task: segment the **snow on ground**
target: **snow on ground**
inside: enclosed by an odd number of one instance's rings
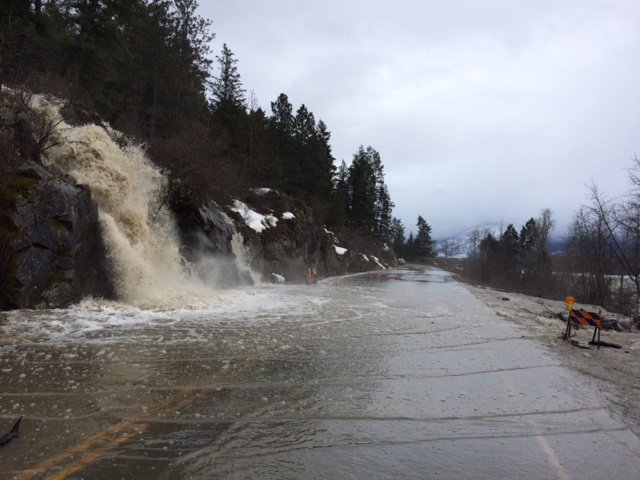
[[[243,219],[248,226],[258,233],[260,233],[267,228],[275,227],[278,221],[276,217],[272,215],[263,215],[250,209],[246,204],[238,200],[235,200],[233,205],[230,209],[240,214]]]
[[[281,275],[274,273],[272,273],[272,275],[277,283],[285,283],[285,277]]]
[[[258,195],[264,195],[269,193],[273,190],[269,188],[255,188],[251,190]]]
[[[498,315],[523,327],[523,337],[533,338],[548,346],[555,355],[570,369],[578,374],[586,374],[600,381],[601,387],[615,408],[620,408],[625,415],[634,420],[635,426],[631,426],[636,435],[640,435],[640,331],[620,332],[609,330],[601,332],[601,341],[619,344],[621,349],[602,347],[598,351],[594,346],[589,351],[572,346],[561,338],[566,325],[557,316],[558,312],[566,315],[566,307],[564,301],[552,300],[468,285],[464,285],[472,294]],[[575,332],[574,339],[586,344],[592,339],[593,328],[581,328]],[[577,304],[577,307],[590,311],[598,311],[601,307],[589,305]],[[603,310],[604,319],[611,314]]]
[[[282,219],[287,220],[291,220],[296,218],[294,214],[291,212],[284,212],[282,215]]]
[[[347,249],[345,248],[334,245],[335,250],[338,255],[344,255],[347,251]]]
[[[381,263],[378,258],[372,255],[373,256],[371,256],[375,263],[382,269],[386,269],[387,268],[383,265]]]

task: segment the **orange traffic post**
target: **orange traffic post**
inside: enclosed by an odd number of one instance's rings
[[[575,304],[575,298],[572,296],[567,296],[565,300],[566,308],[569,313],[567,320],[567,324],[564,335],[564,340],[570,341],[571,327],[571,315],[573,308]]]

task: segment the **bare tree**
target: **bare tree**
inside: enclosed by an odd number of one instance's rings
[[[538,240],[539,244],[535,246],[539,252],[547,252],[548,248],[549,237],[552,230],[554,226],[554,222],[552,216],[552,211],[548,208],[546,208],[541,211],[540,217],[537,219],[538,235]]]
[[[624,292],[624,276],[628,277],[633,285],[635,293],[635,316],[638,316],[640,305],[640,162],[636,156],[633,166],[630,170],[629,177],[634,189],[631,193],[620,201],[615,203],[605,200],[594,184],[590,188],[592,205],[597,215],[601,217],[607,231],[611,250],[623,273],[621,280],[620,294]]]
[[[469,252],[472,257],[477,257],[479,245],[481,240],[481,233],[479,228],[476,228],[469,233],[467,238],[470,246],[470,252]]]
[[[604,305],[610,304],[609,274],[612,270],[611,252],[609,240],[610,236],[607,226],[608,209],[602,204],[602,211],[593,205],[581,207],[570,229],[570,253],[572,260],[572,268],[573,272],[571,284],[588,302]]]

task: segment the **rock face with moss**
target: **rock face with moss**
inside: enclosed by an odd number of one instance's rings
[[[109,279],[105,266],[105,253],[99,228],[97,206],[92,202],[90,190],[77,184],[73,178],[65,175],[55,166],[44,166],[32,161],[28,161],[4,179],[0,212],[0,255],[2,264],[0,282],[1,287],[0,304],[1,308],[52,308],[65,306],[87,295],[104,296],[110,294]]]

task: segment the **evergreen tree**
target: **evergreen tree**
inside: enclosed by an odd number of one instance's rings
[[[417,232],[412,247],[413,256],[418,259],[431,258],[435,257],[434,242],[431,237],[431,226],[426,222],[422,216],[418,216],[416,225],[417,227]]]
[[[246,103],[245,94],[237,67],[237,60],[227,45],[223,44],[222,53],[216,57],[219,68],[219,75],[212,80],[212,99],[211,106],[214,118],[228,132],[231,150],[236,154],[251,155],[251,147],[252,135],[256,131],[251,127],[255,125],[255,117],[250,118],[246,111]],[[248,167],[252,172],[255,167],[252,158],[250,158]]]
[[[347,193],[347,220],[350,225],[364,233],[370,234],[384,241],[390,242],[391,238],[390,232],[391,228],[391,212],[394,205],[390,199],[388,188],[385,183],[383,165],[379,153],[370,146],[365,150],[361,145],[348,170]]]
[[[382,241],[390,243],[392,240],[392,227],[391,223],[392,219],[392,210],[394,205],[391,201],[387,185],[383,181],[378,183],[378,188],[375,209],[374,236]]]
[[[287,178],[290,172],[287,172],[287,168],[290,164],[293,150],[293,127],[294,123],[293,108],[286,94],[281,93],[276,100],[270,104],[272,113],[268,120],[268,130],[269,136],[268,141],[269,147],[269,151],[265,159],[263,181],[276,188],[288,190],[286,189],[291,183]]]
[[[326,199],[330,198],[333,190],[333,178],[336,172],[335,159],[333,156],[330,142],[331,134],[323,120],[319,120],[316,129],[316,138],[317,144],[316,151],[317,173],[316,177],[317,187],[317,192],[320,197]]]
[[[404,249],[406,253],[407,258],[412,259],[413,259],[413,251],[415,242],[415,238],[413,232],[411,231],[408,238]]]
[[[210,73],[211,61],[209,57],[210,51],[210,43],[214,36],[209,31],[212,22],[197,15],[198,2],[194,0],[174,0],[169,8],[169,37],[166,42],[170,52],[168,85],[170,93],[165,98],[170,103],[171,109],[170,123],[168,127],[170,135],[176,134],[187,128],[193,123],[193,119],[203,119],[207,111],[205,89]],[[157,4],[161,8],[167,8],[167,2],[162,0],[154,0],[152,4]]]
[[[304,196],[310,205],[337,226],[348,226],[391,243],[397,234],[391,214],[393,208],[379,153],[371,147],[360,147],[350,167],[343,164],[337,175],[330,143],[331,133],[323,120],[318,121],[304,104],[295,111],[284,92],[272,103],[270,116],[258,108],[254,96],[247,112],[246,96],[238,70],[238,61],[226,43],[216,58],[217,76],[210,78],[210,22],[197,15],[198,2],[194,0],[59,0],[38,1],[8,0],[0,3],[0,75],[17,83],[29,79],[36,85],[53,85],[42,90],[61,94],[83,110],[96,113],[118,129],[146,140],[154,158],[176,181],[204,191],[211,185],[245,186],[251,183],[272,186],[290,194]],[[207,100],[205,89],[211,87],[211,100]],[[59,92],[61,84],[69,91]]]
[[[527,222],[522,228],[520,234],[519,240],[521,249],[528,252],[537,249],[539,242],[539,230],[538,225],[535,219],[530,218]]]
[[[264,160],[267,156],[268,144],[267,130],[268,120],[263,109],[258,107],[254,96],[251,103],[249,115],[249,147],[248,152],[249,156],[250,174],[252,182],[256,187],[265,177],[265,164]]]
[[[307,197],[313,197],[316,195],[315,176],[315,165],[314,151],[316,136],[316,128],[314,114],[310,112],[303,103],[298,109],[293,119],[292,128],[292,136],[289,140],[292,148],[289,151],[283,152],[285,156],[284,161],[286,168],[286,174],[287,178],[284,187],[290,193],[297,195],[303,195]]]
[[[365,150],[363,146],[360,146],[358,152],[354,156],[352,163],[349,168],[349,197],[348,220],[349,224],[365,233],[371,234],[374,232],[376,199],[377,193],[376,185],[377,181],[376,176],[376,168],[381,164],[379,154],[373,148],[369,147]]]
[[[275,102],[271,102],[271,109],[272,113],[271,122],[275,129],[282,138],[290,138],[293,134],[294,117],[293,116],[293,108],[286,94],[282,93],[278,96]]]
[[[300,147],[305,147],[310,145],[316,136],[316,130],[315,119],[313,113],[309,112],[306,106],[303,103],[296,112],[293,123],[293,133],[296,141]]]
[[[481,281],[488,283],[492,281],[497,269],[497,262],[499,247],[499,242],[491,233],[487,233],[484,238],[480,242],[478,248],[480,268],[480,277]]]
[[[245,91],[243,87],[237,67],[238,60],[234,56],[233,52],[228,47],[225,42],[220,56],[215,56],[219,66],[219,75],[213,78],[212,87],[212,94],[213,98],[212,105],[214,111],[235,111],[239,110],[244,111],[246,107]]]
[[[391,221],[391,244],[394,250],[397,255],[402,255],[404,250],[405,242],[405,228],[403,224],[399,218],[393,217]]]
[[[499,241],[500,263],[500,268],[506,278],[510,281],[512,281],[520,277],[521,253],[521,248],[519,236],[513,224],[509,224],[501,236]]]
[[[546,239],[541,238],[544,234],[542,231],[542,221],[531,218],[521,229],[520,238],[521,272],[522,280],[528,287],[540,289],[544,288],[551,280],[551,264],[546,247]]]

